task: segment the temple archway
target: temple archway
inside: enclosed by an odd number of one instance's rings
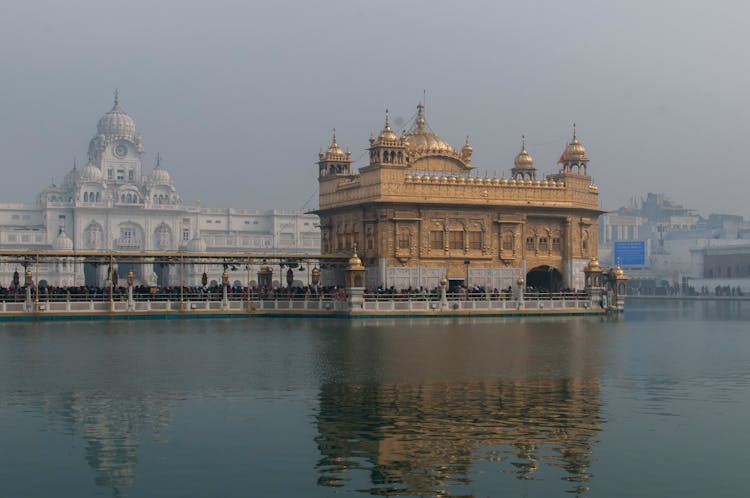
[[[562,275],[560,271],[553,267],[547,265],[543,265],[534,268],[526,274],[526,286],[539,291],[559,292],[562,287]]]

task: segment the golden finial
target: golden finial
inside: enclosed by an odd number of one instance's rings
[[[385,114],[385,129],[390,129],[389,113],[388,109],[386,109]]]
[[[418,111],[418,115],[416,123],[417,123],[418,128],[423,128],[425,124],[424,113],[425,106],[424,105],[422,101],[420,101],[417,107]]]
[[[337,146],[336,139],[336,130],[337,129],[333,128],[333,133],[332,142],[331,146]]]
[[[525,150],[525,136],[526,135],[522,134],[522,151]]]

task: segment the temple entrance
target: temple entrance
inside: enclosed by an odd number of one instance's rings
[[[562,274],[556,269],[547,265],[543,265],[535,268],[528,272],[526,276],[526,284],[527,288],[532,288],[536,291],[553,292],[559,292],[562,287]]]

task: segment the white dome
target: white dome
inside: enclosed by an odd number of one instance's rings
[[[205,252],[207,247],[204,239],[199,236],[196,236],[188,242],[187,247],[188,252],[200,253]]]
[[[66,186],[74,186],[78,180],[80,176],[80,171],[74,166],[65,176],[62,183]]]
[[[157,166],[152,172],[151,176],[152,182],[156,185],[169,185],[171,182],[171,177],[168,171],[164,169],[157,165]]]
[[[53,242],[53,250],[62,251],[69,251],[73,249],[73,242],[66,234],[62,229],[58,235]]]
[[[97,130],[98,134],[113,137],[123,137],[133,139],[136,137],[136,129],[134,121],[132,117],[119,106],[119,99],[116,93],[114,107],[100,119],[97,125]]]
[[[83,169],[80,175],[80,179],[83,181],[96,182],[100,181],[102,178],[102,173],[100,169],[91,163],[88,163]]]

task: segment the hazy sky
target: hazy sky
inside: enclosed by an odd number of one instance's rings
[[[336,127],[339,145],[351,147],[357,166],[363,166],[369,134],[382,128],[386,107],[394,120],[409,120],[426,88],[428,125],[457,149],[469,134],[481,174],[509,173],[523,134],[540,173],[557,171],[555,163],[575,124],[591,160],[589,171],[600,188],[604,207],[610,210],[652,190],[703,212],[735,212],[750,217],[747,124],[750,107],[749,3],[745,1],[636,0],[544,1],[364,1],[134,0],[0,0],[0,140],[3,180],[0,184],[0,202],[30,202],[54,178],[59,184],[77,156],[79,167],[85,165],[87,148],[99,118],[111,108],[114,88],[119,88],[122,107],[133,116],[145,142],[144,171],[149,172],[159,151],[185,202],[221,207],[310,209],[317,206],[317,154]]]

